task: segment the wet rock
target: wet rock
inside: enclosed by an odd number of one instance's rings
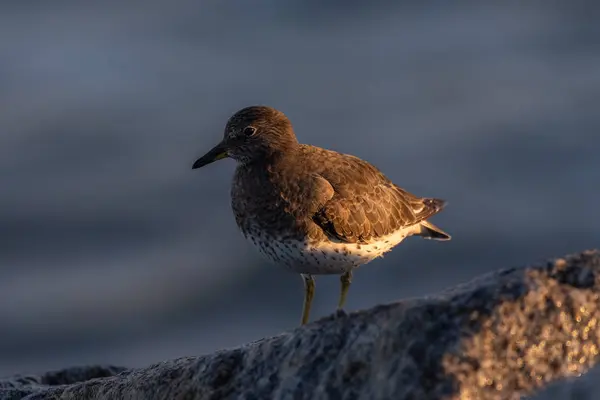
[[[535,399],[552,398],[557,393],[582,397],[593,389],[594,383],[577,384],[577,378],[600,361],[600,251],[588,251],[534,266],[509,269],[490,274],[431,297],[398,302],[344,315],[331,316],[297,329],[236,348],[203,356],[182,358],[132,370],[96,367],[67,370],[38,377],[17,377],[0,382],[0,398],[57,399],[94,399],[117,398],[140,399],[271,399],[515,399],[537,393]]]

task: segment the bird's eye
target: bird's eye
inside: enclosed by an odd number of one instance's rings
[[[256,133],[257,129],[255,127],[251,126],[246,126],[243,131],[244,135],[248,136],[252,136]]]

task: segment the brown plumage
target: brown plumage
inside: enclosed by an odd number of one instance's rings
[[[284,114],[270,107],[254,106],[240,110],[228,121],[222,142],[194,164],[194,169],[228,156],[238,161],[231,189],[232,208],[240,231],[269,259],[304,275],[308,293],[313,274],[341,274],[343,283],[341,305],[350,279],[352,269],[366,263],[388,251],[408,236],[415,235],[438,240],[449,240],[450,236],[426,220],[444,208],[445,202],[439,199],[418,197],[397,186],[372,165],[356,157],[317,147],[298,143],[290,122]],[[308,318],[306,302],[303,322]]]

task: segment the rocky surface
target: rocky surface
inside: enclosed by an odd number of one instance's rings
[[[546,387],[540,390],[534,395],[529,397],[530,400],[594,400],[598,399],[598,394],[600,390],[600,367],[596,366],[590,371],[586,373],[581,377],[561,380],[549,383]]]
[[[134,370],[112,367],[75,368],[36,377],[15,377],[0,381],[0,399],[93,399],[116,398],[140,399],[418,399],[511,399],[533,394],[535,398],[585,398],[595,384],[589,379],[577,378],[600,361],[600,251],[589,251],[534,266],[507,269],[487,275],[432,297],[402,301],[342,316],[334,316],[320,320],[301,328],[239,347],[204,356],[177,359]],[[597,367],[589,376],[599,374]]]

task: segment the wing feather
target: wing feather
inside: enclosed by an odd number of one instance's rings
[[[417,197],[395,185],[376,168],[370,164],[353,156],[322,150],[324,158],[322,166],[335,162],[336,168],[322,168],[318,171],[319,175],[329,183],[333,189],[333,196],[312,216],[312,220],[330,237],[348,243],[361,243],[390,234],[399,229],[417,224],[442,210],[445,204],[443,200]]]

